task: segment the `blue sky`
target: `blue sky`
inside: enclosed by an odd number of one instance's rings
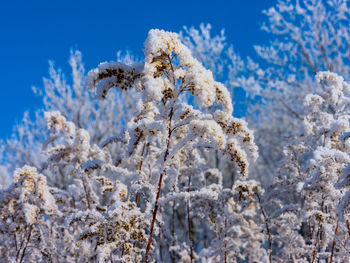
[[[1,1],[0,6],[0,104],[0,139],[11,135],[12,127],[22,119],[24,111],[29,110],[33,112],[41,106],[41,100],[32,93],[32,86],[40,87],[42,83],[42,78],[48,75],[48,60],[52,60],[68,74],[69,70],[68,66],[69,50],[74,47],[82,52],[85,66],[87,71],[102,61],[115,59],[117,50],[131,49],[136,55],[141,55],[143,43],[150,28],[158,28],[178,32],[184,25],[198,27],[201,22],[211,23],[214,31],[218,32],[224,27],[228,42],[233,44],[236,50],[242,57],[254,55],[253,45],[267,42],[268,35],[259,29],[265,18],[261,11],[268,8],[274,4],[274,0],[236,0],[192,1],[188,0],[158,1],[72,1],[49,1],[19,1]]]

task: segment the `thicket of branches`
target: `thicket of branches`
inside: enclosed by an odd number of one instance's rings
[[[265,12],[269,22],[262,28],[276,37],[268,46],[255,46],[262,67],[250,58],[242,59],[226,41],[224,31],[215,36],[211,36],[211,26],[202,24],[199,29],[185,27],[179,34],[151,29],[145,43],[143,60],[138,60],[129,53],[118,53],[117,62],[104,62],[85,74],[80,51],[71,51],[72,84],[68,84],[63,74],[50,63],[50,78],[44,80],[44,88],[34,90],[43,98],[44,106],[32,121],[27,114],[14,131],[13,137],[2,144],[0,174],[0,262],[265,262],[349,262],[350,254],[350,103],[349,64],[350,12],[346,0],[305,0],[295,1],[282,0]],[[245,119],[234,117],[235,102],[248,103]],[[247,98],[235,98],[236,88],[244,88]]]

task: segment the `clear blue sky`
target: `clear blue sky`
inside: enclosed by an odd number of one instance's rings
[[[13,125],[20,121],[25,110],[33,112],[41,106],[41,100],[33,94],[31,86],[42,86],[42,78],[48,75],[48,60],[55,60],[55,65],[60,67],[69,74],[68,64],[69,50],[74,47],[82,51],[85,68],[89,70],[100,62],[115,59],[117,50],[131,49],[134,53],[141,55],[143,43],[150,28],[158,28],[178,32],[185,25],[198,27],[201,22],[212,23],[214,32],[218,32],[221,28],[225,29],[228,42],[233,44],[236,51],[244,57],[248,55],[254,56],[253,45],[266,42],[268,35],[259,29],[265,18],[261,11],[268,8],[274,4],[274,0],[234,0],[192,1],[188,0],[158,1],[88,1],[68,1],[64,0],[58,1],[42,0],[20,1],[13,0],[0,2],[0,86],[1,91],[0,102],[0,139],[11,135]]]

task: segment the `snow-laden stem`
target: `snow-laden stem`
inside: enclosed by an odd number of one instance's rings
[[[158,187],[155,204],[153,214],[150,232],[149,236],[149,240],[147,245],[145,258],[144,263],[147,263],[151,246],[153,234],[154,227],[156,220],[157,213],[159,205],[158,202],[160,195],[162,184],[163,178],[166,172],[166,167],[164,167],[159,179]],[[171,125],[173,114],[173,108],[172,106],[169,114],[168,129],[167,147],[164,156],[164,163],[166,162],[169,152],[170,141],[172,132]]]
[[[31,236],[32,232],[32,225],[29,226],[29,231],[25,246],[24,246],[23,250],[19,263],[22,263],[24,258],[27,247],[30,241]]]

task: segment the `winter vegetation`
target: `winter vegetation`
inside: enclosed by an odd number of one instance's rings
[[[86,73],[80,52],[72,49],[69,61],[72,71],[72,83],[68,83],[63,73],[50,62],[49,78],[45,78],[43,88],[33,89],[43,100],[43,109],[36,112],[34,120],[26,113],[21,123],[14,128],[13,136],[0,145],[0,262],[207,262],[310,262],[315,263],[350,262],[350,86],[349,82],[350,72],[350,12],[347,0],[279,0],[275,6],[266,11],[267,23],[261,28],[272,35],[269,45],[255,47],[259,59],[241,58],[226,40],[224,31],[213,37],[210,26],[203,24],[198,28],[184,27],[182,32],[176,33],[155,29],[150,30],[144,45],[144,59],[136,59],[130,51],[118,53],[116,61],[104,62]],[[235,111],[244,102],[247,110],[238,116]],[[245,90],[245,97],[237,97],[237,89]]]

